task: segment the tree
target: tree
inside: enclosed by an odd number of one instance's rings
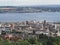
[[[25,40],[25,41],[18,42],[17,45],[30,45],[30,43],[29,42]]]
[[[11,45],[13,44],[8,41],[10,40],[4,40],[2,44],[5,45]]]
[[[36,39],[34,38],[29,38],[28,41],[30,44],[36,44]]]

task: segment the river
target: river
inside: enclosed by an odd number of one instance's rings
[[[42,12],[40,13],[0,13],[0,22],[13,22],[11,21],[15,22],[20,21],[33,20],[41,21],[42,20],[53,21],[53,22],[58,21],[60,21],[60,12]]]

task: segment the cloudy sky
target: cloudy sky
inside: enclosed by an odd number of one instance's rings
[[[27,6],[32,5],[53,5],[51,4],[55,5],[60,4],[60,0],[0,0],[0,6],[22,6],[29,5]]]

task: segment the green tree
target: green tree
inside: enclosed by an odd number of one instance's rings
[[[17,42],[17,45],[30,45],[30,44],[26,39],[25,41]]]
[[[12,45],[12,43],[10,41],[6,40],[5,40],[1,43],[4,45]]]
[[[36,39],[34,38],[29,38],[28,41],[30,44],[36,44]]]

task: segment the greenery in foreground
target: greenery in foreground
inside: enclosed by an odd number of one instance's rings
[[[20,39],[16,41],[11,41],[8,39],[6,39],[0,38],[0,45],[60,45],[60,37],[49,37],[45,35],[41,35],[43,34],[39,35],[39,37],[30,38],[22,40],[23,39]]]

